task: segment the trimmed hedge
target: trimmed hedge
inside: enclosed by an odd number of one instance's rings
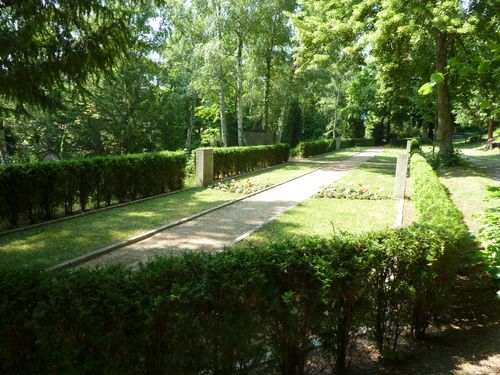
[[[470,244],[466,241],[469,237],[468,230],[464,223],[462,214],[453,203],[445,187],[441,183],[438,176],[431,166],[421,154],[415,153],[411,156],[410,169],[412,186],[412,200],[415,204],[417,221],[428,225],[443,236],[449,244],[458,250]]]
[[[329,152],[335,150],[335,140],[331,139],[320,139],[320,140],[300,142],[296,149],[297,151],[297,155],[304,158]]]
[[[375,141],[374,139],[364,138],[350,138],[348,139],[342,139],[341,142],[341,146],[342,148],[355,147],[368,147],[375,146]]]
[[[414,154],[410,162],[417,222],[409,227],[359,235],[338,234],[330,238],[291,239],[273,243],[261,248],[252,247],[227,250],[219,254],[193,253],[159,258],[134,270],[116,266],[90,270],[84,269],[54,273],[18,270],[0,274],[0,372],[7,374],[67,373],[76,374],[100,373],[113,374],[132,374],[267,373],[302,374],[310,358],[335,365],[339,371],[346,367],[351,346],[362,333],[374,339],[380,352],[385,355],[397,350],[403,332],[410,332],[413,337],[422,337],[434,314],[443,308],[454,279],[459,251],[464,248],[468,235],[460,214],[454,206],[433,170],[419,154]]]
[[[134,270],[117,267],[49,273],[17,271],[0,275],[0,369],[4,374],[25,373],[189,374],[250,372],[269,373],[275,370],[288,374],[301,374],[314,351],[341,370],[347,366],[349,350],[360,332],[367,329],[383,350],[396,344],[402,329],[419,324],[416,313],[428,313],[439,293],[440,260],[446,244],[435,232],[423,227],[414,227],[373,233],[361,236],[339,235],[329,239],[310,238],[277,242],[262,248],[232,249],[216,255],[196,254],[159,258]]]
[[[183,187],[186,159],[184,152],[159,152],[119,156],[86,158],[62,161],[10,165],[0,169],[0,218],[8,220],[12,227],[17,226],[20,218],[27,219],[33,224],[41,219],[51,219],[58,208],[64,208],[65,214],[70,215],[76,202],[84,212],[92,202],[96,207],[102,204],[109,205],[114,201],[123,202],[179,189]]]
[[[335,150],[335,140],[331,139],[320,139],[320,140],[300,142],[296,149],[297,155],[304,158],[329,152]],[[374,146],[375,144],[374,139],[356,138],[349,139],[341,139],[341,148],[355,147],[359,146],[360,147]]]
[[[221,178],[253,171],[286,162],[287,163],[290,149],[288,144],[279,144],[275,145],[238,147],[214,148],[214,178]]]

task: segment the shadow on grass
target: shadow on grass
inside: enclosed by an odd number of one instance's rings
[[[397,160],[397,157],[395,156],[391,156],[377,155],[369,160],[367,163],[386,163],[395,164]]]
[[[47,267],[97,249],[110,244],[127,238],[137,233],[155,228],[189,215],[232,200],[237,195],[217,192],[213,195],[204,195],[201,189],[185,191],[175,195],[151,200],[57,223],[46,226],[38,227],[0,237],[0,269],[31,267]]]
[[[359,166],[358,169],[362,171],[374,173],[394,176],[396,167],[395,166],[395,165],[390,166],[373,164],[366,163]]]

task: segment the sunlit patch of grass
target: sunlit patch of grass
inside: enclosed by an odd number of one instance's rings
[[[359,153],[368,148],[356,147],[352,147],[354,148],[349,148],[343,149],[325,154],[309,158],[309,160],[318,161],[335,161],[342,160]]]
[[[379,200],[375,201],[342,199],[312,198],[300,204],[264,227],[249,237],[238,246],[250,243],[259,246],[273,240],[288,238],[295,236],[320,235],[325,236],[331,235],[335,231],[346,231],[356,233],[378,229],[394,225],[397,209],[397,201],[391,200]]]
[[[378,229],[394,225],[397,212],[398,201],[394,200],[359,200],[343,199],[311,198],[286,213],[262,228],[245,240],[242,244],[249,244],[262,245],[270,241],[294,236],[309,235],[329,235],[337,230],[352,232],[360,232]],[[387,162],[381,165],[370,163],[377,159],[371,158],[369,162],[358,167],[337,182],[342,183],[348,183],[369,185],[370,190],[380,190],[386,195],[390,196],[393,190],[395,167],[395,163]],[[380,154],[381,158],[386,156],[390,157],[395,151],[391,149]]]

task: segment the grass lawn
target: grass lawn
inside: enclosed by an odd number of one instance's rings
[[[479,216],[488,208],[492,208],[497,204],[493,201],[485,201],[488,192],[485,188],[486,185],[491,185],[498,186],[500,183],[485,175],[474,165],[470,166],[459,166],[443,168],[438,170],[441,182],[447,187],[450,192],[451,197],[456,206],[461,210],[464,215],[465,222],[472,231],[477,234],[481,219]]]
[[[349,148],[343,149],[325,154],[310,157],[306,160],[321,161],[335,161],[342,160],[361,152],[367,148],[356,147],[352,147],[354,148]]]
[[[398,202],[394,200],[367,200],[323,199],[311,198],[297,206],[253,234],[237,246],[242,246],[246,244],[261,245],[271,240],[283,239],[296,235],[329,235],[338,230],[353,232],[360,232],[379,229],[389,226],[393,226],[396,218]],[[371,189],[376,190],[381,189],[385,195],[391,196],[393,190],[395,167],[395,156],[399,150],[389,149],[349,173],[337,182],[342,183],[349,183],[369,185]]]
[[[271,240],[285,239],[295,236],[318,235],[328,236],[336,231],[361,232],[378,229],[394,225],[397,209],[397,200],[373,200],[319,199],[311,198],[289,211],[246,239],[240,244],[262,245]]]
[[[98,212],[88,215],[24,230],[19,232],[0,236],[0,269],[35,266],[48,267],[140,233],[237,198],[241,195],[208,189],[197,188],[182,191],[178,193],[141,202],[137,202],[124,206]],[[250,178],[254,181],[270,184],[275,184],[318,168],[317,164],[291,163],[271,170],[258,172],[245,176],[244,179]]]

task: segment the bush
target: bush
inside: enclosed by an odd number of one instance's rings
[[[359,184],[355,185],[351,182],[346,184],[335,183],[326,186],[322,186],[319,192],[314,195],[314,198],[322,198],[345,199],[377,200],[388,199],[383,193],[380,189],[376,191],[372,191],[368,185]]]
[[[300,142],[296,149],[295,148],[297,156],[304,158],[329,152],[335,150],[335,139],[320,139],[320,140]],[[341,148],[358,147],[363,147],[374,146],[376,142],[372,139],[358,138],[353,138],[349,139],[341,139]]]
[[[10,165],[0,169],[0,190],[4,193],[0,197],[0,218],[6,218],[12,227],[16,226],[21,218],[28,218],[32,224],[41,219],[51,219],[58,208],[64,208],[64,214],[71,214],[76,201],[84,212],[92,201],[98,207],[102,202],[109,206],[114,199],[120,202],[155,195],[182,188],[186,158],[183,152],[159,152],[119,156],[86,158],[55,162],[50,162]]]
[[[304,158],[329,152],[335,150],[335,140],[329,139],[319,139],[321,140],[300,142],[296,149],[297,151],[297,155]]]
[[[351,138],[349,139],[342,139],[341,142],[341,148],[358,147],[368,147],[376,145],[374,139],[364,138]]]
[[[412,200],[415,205],[417,222],[430,226],[443,236],[452,248],[461,249],[466,244],[463,240],[469,238],[467,228],[463,221],[463,215],[456,207],[452,201],[446,189],[441,183],[435,172],[425,158],[419,154],[413,154],[411,158],[410,167],[410,173],[412,177]]]
[[[234,147],[214,148],[214,178],[221,178],[253,171],[274,165],[287,162],[290,150],[288,144],[276,144],[278,145],[238,147]]]
[[[52,373],[167,374],[190,373],[234,373],[238,371],[268,373],[276,370],[289,374],[302,373],[311,356],[319,353],[341,370],[347,366],[350,349],[361,332],[367,332],[375,338],[382,352],[396,349],[403,331],[425,328],[430,315],[438,305],[447,285],[442,276],[445,268],[446,240],[428,227],[416,225],[408,228],[358,235],[338,234],[330,238],[307,238],[279,241],[260,248],[251,247],[227,250],[216,255],[188,253],[180,256],[160,257],[133,270],[116,266],[90,270],[84,269],[51,273],[22,270],[0,274],[0,370],[4,373]]]
[[[407,144],[407,140],[406,139],[402,139],[392,138],[391,140],[390,138],[389,145],[392,147],[402,148],[401,147],[405,148]]]
[[[420,142],[418,139],[414,138],[412,140],[411,138],[410,148],[410,152],[411,154],[422,151],[421,150]]]

